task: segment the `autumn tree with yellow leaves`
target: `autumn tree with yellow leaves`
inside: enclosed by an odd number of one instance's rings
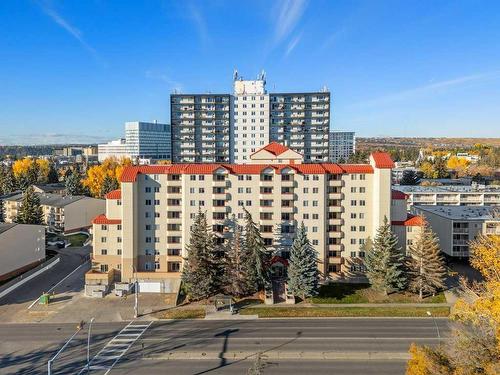
[[[500,235],[487,236],[481,235],[470,244],[471,251],[470,264],[480,272],[485,280],[471,284],[462,281],[464,297],[458,300],[452,310],[451,319],[455,322],[451,336],[445,343],[435,348],[424,346],[412,345],[410,349],[411,358],[408,363],[407,375],[489,375],[500,374]]]
[[[455,171],[458,177],[463,177],[467,175],[468,174],[468,170],[470,163],[467,159],[463,158],[464,157],[451,156],[447,161],[447,168]]]
[[[12,167],[12,169],[14,176],[23,190],[29,186],[38,183],[47,183],[50,167],[49,162],[44,159],[35,159],[26,157],[15,161]]]
[[[88,188],[93,197],[103,197],[103,193],[107,190],[103,188],[104,183],[109,181],[110,179],[115,181],[119,187],[119,180],[125,167],[132,165],[132,161],[128,158],[118,159],[114,157],[105,159],[100,165],[93,166],[88,169],[86,177],[83,181],[83,185]]]

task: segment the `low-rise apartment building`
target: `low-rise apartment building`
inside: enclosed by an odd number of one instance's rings
[[[427,205],[444,205],[467,206],[500,206],[500,187],[496,187],[452,186],[414,186],[396,185],[394,188],[404,193],[408,196],[408,202],[409,206]]]
[[[450,257],[464,258],[470,256],[469,247],[470,241],[477,237],[481,233],[487,235],[500,235],[500,218],[494,214],[495,208],[490,206],[471,207],[457,206],[417,206],[412,208],[416,214],[425,217],[432,229],[437,235],[439,239],[442,252]]]
[[[44,217],[44,222],[50,229],[67,233],[86,230],[91,226],[91,222],[94,217],[105,212],[106,200],[82,196],[64,196],[57,194],[36,192],[35,194],[39,197]],[[21,205],[23,197],[23,193],[20,193],[4,198],[5,222],[10,223],[14,223],[16,219],[18,211]]]
[[[208,220],[219,243],[223,243],[227,238],[228,220],[237,220],[242,224],[245,206],[259,226],[266,245],[270,248],[276,247],[276,231],[281,240],[291,241],[299,224],[304,221],[309,238],[319,257],[318,267],[325,280],[355,277],[362,271],[358,266],[359,250],[368,237],[373,238],[385,217],[391,219],[391,170],[393,163],[388,154],[378,152],[371,155],[369,164],[336,164],[330,163],[304,164],[302,155],[278,143],[272,143],[252,154],[248,164],[183,164],[136,166],[126,167],[121,178],[121,189],[106,196],[106,214],[97,216],[93,222],[93,270],[89,274],[94,280],[99,272],[103,272],[103,280],[108,280],[108,272],[113,272],[116,281],[131,282],[136,276],[140,283],[158,285],[157,290],[167,291],[171,281],[180,279],[186,245],[189,241],[190,227],[198,210],[206,211]],[[286,250],[281,255],[286,258]]]
[[[398,239],[398,246],[407,254],[409,254],[409,248],[416,240],[418,235],[421,231],[423,223],[423,218],[417,215],[411,214],[407,212],[407,202],[408,196],[403,192],[396,190],[392,190],[391,213],[391,222],[392,230]]]
[[[34,267],[43,261],[46,255],[45,250],[45,228],[40,225],[34,225],[10,223],[0,223],[0,281],[6,280],[14,277]]]

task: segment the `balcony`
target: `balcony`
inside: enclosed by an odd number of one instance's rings
[[[229,180],[224,179],[220,180],[215,180],[215,178],[212,182],[212,186],[215,187],[225,187],[223,188],[229,187]]]
[[[339,264],[344,264],[344,258],[342,257],[328,257],[328,263],[331,264],[336,264],[341,265]]]
[[[344,220],[340,218],[336,218],[334,219],[328,219],[328,225],[342,225],[344,224]]]
[[[228,206],[214,206],[212,209],[213,212],[218,213],[226,213],[230,212],[230,207]]]
[[[344,211],[342,206],[329,206],[328,208],[328,212],[342,213]]]
[[[344,197],[343,193],[329,193],[328,196],[329,200],[330,199],[340,200],[344,198]]]
[[[339,239],[344,237],[344,236],[343,232],[339,231],[335,232],[329,232],[329,234],[328,234],[330,238],[339,238]],[[328,245],[331,246],[333,245]]]
[[[339,252],[343,251],[343,245],[341,244],[329,244],[328,247],[328,251],[334,251]]]
[[[343,181],[340,179],[336,180],[329,180],[328,182],[328,186],[335,187],[342,187],[343,185]]]

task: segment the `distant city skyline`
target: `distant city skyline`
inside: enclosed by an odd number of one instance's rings
[[[117,1],[70,2],[41,0],[35,1],[21,0],[0,3],[0,139],[0,145],[29,144],[99,143],[122,137],[124,123],[128,121],[154,121],[168,123],[170,119],[170,94],[177,90],[183,93],[210,92],[231,93],[233,72],[235,68],[245,78],[255,78],[262,69],[266,70],[268,90],[277,92],[318,90],[326,85],[332,93],[331,130],[356,131],[358,137],[387,136],[418,137],[498,137],[500,126],[500,28],[500,2],[367,1],[287,0],[246,2],[218,1],[152,1],[125,4]]]

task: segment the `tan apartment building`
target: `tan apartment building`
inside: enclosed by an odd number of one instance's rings
[[[106,214],[97,216],[93,222],[93,270],[87,276],[87,280],[97,280],[101,271],[104,282],[112,271],[114,281],[131,282],[136,276],[140,283],[148,284],[157,283],[157,291],[168,291],[168,285],[180,278],[185,247],[189,240],[191,222],[200,209],[207,212],[207,218],[219,243],[225,242],[227,221],[233,217],[242,223],[244,206],[258,224],[266,245],[271,248],[276,245],[276,232],[291,243],[297,226],[304,222],[311,242],[319,256],[319,269],[325,279],[345,279],[356,276],[359,270],[351,265],[357,263],[359,249],[368,236],[373,238],[384,217],[391,218],[391,170],[393,163],[388,154],[377,152],[370,155],[370,163],[357,165],[325,163],[304,164],[302,155],[278,143],[271,143],[250,156],[249,164],[186,164],[131,166],[125,169],[121,178],[121,189],[108,194],[106,198]]]
[[[45,228],[40,225],[34,225],[10,223],[0,223],[0,281],[6,280],[16,276],[36,266],[44,260],[46,255],[45,248]]]
[[[91,225],[92,219],[105,212],[106,203],[104,199],[99,199],[83,196],[63,196],[58,194],[37,192],[36,193],[39,197],[44,217],[44,222],[50,229],[67,233],[83,230],[87,230]],[[23,194],[19,193],[11,196],[4,199],[5,205],[5,222],[12,223],[16,220],[17,214],[22,202]]]
[[[408,195],[398,190],[392,190],[391,213],[391,224],[393,233],[398,237],[398,246],[408,254],[409,247],[416,241],[418,235],[421,231],[423,223],[423,218],[418,215],[411,214],[407,212],[407,205]]]
[[[479,234],[490,235],[500,235],[500,219],[496,212],[497,208],[489,206],[417,206],[412,209],[417,214],[423,216],[428,222],[432,229],[439,238],[441,249],[443,253],[452,258],[467,258],[470,254],[470,241],[474,240]]]

